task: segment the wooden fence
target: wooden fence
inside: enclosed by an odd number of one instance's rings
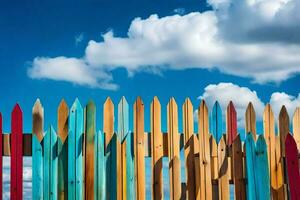
[[[240,137],[237,130],[237,115],[233,103],[229,103],[226,112],[226,135],[222,131],[222,111],[217,101],[210,113],[203,100],[198,109],[198,132],[194,134],[194,109],[190,100],[186,99],[182,108],[182,120],[183,134],[178,133],[178,106],[172,97],[167,106],[167,133],[161,133],[161,104],[156,96],[151,103],[151,130],[147,133],[144,129],[144,105],[141,98],[137,98],[133,106],[133,132],[129,132],[129,105],[123,96],[117,108],[117,130],[114,130],[114,105],[110,98],[105,101],[103,112],[103,131],[96,132],[96,109],[92,100],[83,108],[77,99],[70,109],[63,99],[60,104],[57,113],[57,130],[50,126],[44,134],[44,112],[41,102],[37,100],[33,108],[33,115],[32,134],[23,134],[22,127],[22,110],[17,104],[12,111],[11,134],[2,134],[2,118],[0,113],[0,164],[2,165],[2,156],[11,156],[11,199],[16,200],[22,199],[22,188],[23,156],[32,156],[32,196],[34,200],[43,199],[146,199],[145,170],[151,170],[152,182],[152,199],[164,199],[163,157],[169,157],[169,190],[171,199],[215,199],[226,200],[231,198],[229,185],[234,184],[234,199],[300,199],[300,183],[298,155],[300,148],[300,108],[296,109],[293,118],[293,130],[289,130],[290,125],[289,116],[283,105],[278,118],[278,133],[275,134],[275,119],[270,105],[266,106],[263,115],[263,134],[256,134],[256,116],[254,108],[250,102],[245,114],[245,127],[247,134],[246,139]],[[185,162],[186,182],[181,181],[181,162]],[[149,169],[145,168],[145,157],[151,157],[153,166]],[[180,158],[180,149],[184,149],[184,158]],[[0,178],[2,182],[2,167],[1,167]],[[0,190],[2,195],[2,184]]]

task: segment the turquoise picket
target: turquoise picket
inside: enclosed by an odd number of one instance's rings
[[[106,177],[107,175],[106,181],[107,187],[106,185],[107,192],[109,195],[109,199],[113,200],[117,199],[117,180],[116,176],[117,172],[117,135],[115,134],[113,134],[110,144],[108,146],[108,152],[106,152]],[[113,177],[110,176],[113,174]]]
[[[258,200],[266,200],[270,199],[270,183],[269,172],[268,163],[267,146],[264,138],[263,135],[259,135],[259,136],[256,143],[256,156],[255,163],[256,177],[255,175],[256,181],[256,188]]]
[[[97,167],[95,167],[96,171],[96,199],[106,199],[106,186],[105,181],[106,183],[105,177],[106,179],[105,172],[105,162],[104,147],[104,143],[105,139],[104,138],[104,134],[103,134],[99,131],[96,135],[95,141],[97,145],[96,146],[96,161]]]
[[[247,199],[250,200],[256,200],[257,198],[256,193],[255,178],[256,180],[255,173],[255,145],[252,134],[250,133],[248,133],[246,137],[245,143],[246,155],[246,166],[247,184]]]
[[[57,168],[58,170],[57,163],[57,136],[52,126],[50,126],[47,131],[43,141],[44,154],[43,161],[43,173],[44,177],[43,182],[43,188],[44,192],[43,196],[44,200],[53,200],[57,199]]]
[[[132,133],[129,132],[129,107],[125,97],[122,97],[118,105],[118,136],[122,142],[123,143],[125,139],[126,145],[126,195],[127,199],[134,199],[135,197],[134,190],[135,192],[134,177],[134,168],[133,147],[133,138]]]
[[[35,200],[43,200],[43,154],[42,147],[36,135],[33,135],[32,138],[32,199]]]
[[[211,122],[212,128],[211,126],[212,134],[216,140],[217,144],[218,144],[221,139],[223,134],[222,131],[222,111],[220,106],[218,102],[219,101],[216,101],[213,107],[212,114],[212,118]]]
[[[83,131],[83,109],[78,99],[77,98],[71,108],[69,119],[69,123],[68,144],[68,166],[69,164],[68,171],[68,200],[75,200],[73,199],[79,200],[83,199],[83,171],[82,167],[83,163],[82,158]]]

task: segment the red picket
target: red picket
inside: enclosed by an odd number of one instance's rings
[[[230,147],[237,135],[237,114],[234,106],[232,101],[231,100],[227,108],[227,125],[228,143],[227,143]]]
[[[2,149],[2,133],[3,135],[2,128],[2,115],[0,111],[0,184],[1,182],[0,187],[0,200],[2,200],[2,181],[3,177],[2,172],[2,165],[3,167],[2,163],[3,165],[2,151],[3,147]]]
[[[291,200],[296,200],[300,199],[300,187],[299,189],[300,183],[299,165],[298,162],[298,152],[296,143],[292,135],[290,134],[289,133],[286,137],[285,143],[286,151],[286,159],[288,178],[289,186],[290,190],[290,194]]]
[[[23,148],[23,126],[22,111],[19,105],[17,104],[16,104],[13,110],[11,117],[11,186],[10,191],[11,199],[14,200],[20,200],[22,199],[23,187],[23,154],[22,150]]]

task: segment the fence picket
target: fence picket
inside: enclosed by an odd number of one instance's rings
[[[10,191],[11,199],[13,200],[17,200],[22,199],[23,195],[23,120],[22,111],[19,105],[20,104],[16,104],[12,112],[11,119],[11,173],[11,182]]]
[[[247,107],[245,115],[245,120],[246,128],[245,126],[246,133],[247,135],[250,131],[253,135],[254,142],[256,139],[256,134],[257,136],[256,129],[256,114],[252,103],[250,102]]]
[[[229,186],[229,182],[228,171],[229,173],[228,166],[228,157],[227,146],[224,137],[222,137],[219,142],[218,145],[218,186],[219,200],[226,200],[230,199]]]
[[[256,178],[255,175],[255,145],[252,133],[250,132],[249,132],[246,137],[245,143],[246,161],[247,182],[247,200],[254,200],[258,199],[255,183]]]
[[[44,186],[43,191],[44,189],[44,194],[43,196],[44,200],[57,199],[57,136],[52,126],[50,126],[47,131],[44,137],[43,144],[43,151],[44,149],[43,156],[43,173],[44,177],[43,182],[44,180]]]
[[[97,165],[96,169],[96,171],[97,169],[95,178],[96,190],[96,199],[101,199],[99,200],[106,199],[106,177],[105,170],[106,172],[105,165],[105,161],[104,146],[105,146],[104,142],[105,138],[104,139],[104,134],[99,131],[95,138],[97,146],[96,149],[97,147],[96,153],[97,151],[96,162]]]
[[[297,145],[298,152],[300,152],[300,107],[297,107],[294,113],[293,120],[293,134],[295,141]]]
[[[291,199],[292,200],[300,199],[300,191],[299,187],[300,183],[299,164],[298,159],[298,154],[297,145],[292,135],[290,134],[289,133],[286,137],[285,145],[286,147],[286,157],[288,177],[290,197]]]
[[[199,185],[200,190],[199,191],[200,195],[197,195],[197,199],[205,200],[209,200],[212,199],[212,187],[211,178],[212,180],[211,171],[211,166],[210,145],[209,122],[209,118],[208,109],[204,100],[202,100],[200,105],[198,109],[198,125],[199,147],[199,154],[200,178]]]

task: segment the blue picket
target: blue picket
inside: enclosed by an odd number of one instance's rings
[[[43,141],[44,154],[43,161],[43,173],[44,177],[43,184],[44,200],[52,200],[57,199],[57,173],[58,169],[57,164],[57,136],[52,126],[50,126],[47,131]]]
[[[258,194],[257,197],[258,200],[266,200],[270,199],[270,183],[269,172],[268,163],[267,146],[264,138],[263,135],[259,135],[259,136],[256,143],[256,158],[255,162],[256,176],[255,175],[256,181],[256,190]]]
[[[96,171],[96,199],[106,199],[106,186],[105,181],[106,183],[105,177],[106,179],[105,172],[105,162],[104,147],[104,143],[105,139],[104,138],[104,134],[103,134],[99,131],[96,135],[95,141],[97,145],[96,146],[96,161],[97,167],[95,167]]]
[[[68,200],[75,200],[73,199],[79,200],[83,199],[83,175],[82,164],[83,166],[82,157],[82,152],[83,130],[83,109],[78,99],[77,98],[71,108],[69,119],[69,123],[68,146],[68,166],[69,164],[68,171]]]
[[[129,107],[125,97],[122,97],[118,105],[118,131],[117,133],[120,140],[122,143],[129,131]]]
[[[250,200],[255,200],[257,199],[257,195],[255,184],[255,178],[256,180],[255,173],[255,145],[252,134],[250,133],[248,133],[246,137],[245,143],[246,155],[246,166],[247,184],[247,199]]]
[[[222,111],[220,106],[218,102],[219,101],[216,101],[213,107],[212,114],[212,118],[211,122],[212,128],[211,127],[212,133],[217,143],[218,144],[221,139],[223,134],[222,131]]]
[[[41,144],[36,135],[33,135],[32,138],[32,199],[35,200],[43,200],[43,153]]]

